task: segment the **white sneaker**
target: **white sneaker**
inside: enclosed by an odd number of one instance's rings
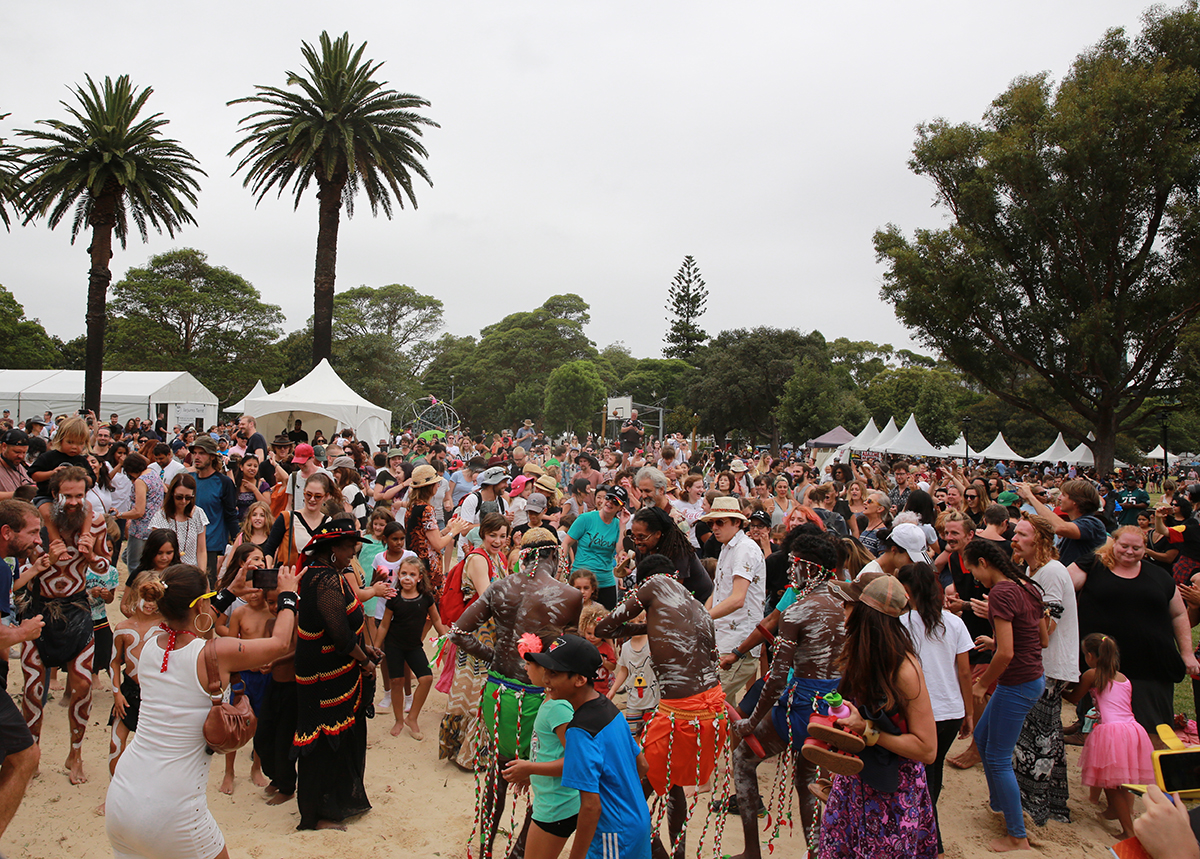
[[[379,704],[379,709],[388,709],[392,707],[392,698],[390,690],[384,693],[384,695]]]
[[[404,696],[404,705],[403,710],[406,714],[411,710],[413,695],[409,694]]]

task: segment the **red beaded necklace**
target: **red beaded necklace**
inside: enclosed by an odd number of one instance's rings
[[[168,643],[165,650],[160,673],[165,673],[167,669],[169,656],[170,652],[174,649],[177,635],[181,633],[195,636],[196,634],[189,629],[176,630],[163,623],[158,628],[168,633]]]

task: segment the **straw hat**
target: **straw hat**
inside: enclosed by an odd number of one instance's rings
[[[704,521],[722,518],[735,518],[746,522],[746,517],[741,511],[738,499],[730,496],[714,499],[709,513],[699,518]]]
[[[415,467],[412,473],[410,487],[414,489],[430,485],[435,483],[440,479],[436,471],[433,466],[427,464],[423,464]]]

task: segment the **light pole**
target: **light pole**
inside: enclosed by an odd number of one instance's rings
[[[450,401],[452,407],[455,399],[455,375],[451,374],[450,379],[451,377],[452,388]]]
[[[1163,481],[1167,480],[1169,466],[1167,449],[1169,417],[1166,411],[1162,411],[1159,416],[1161,429],[1163,454]]]
[[[970,447],[969,444],[969,426],[972,419],[969,415],[964,415],[961,421],[963,427],[964,445],[964,468],[969,462]]]

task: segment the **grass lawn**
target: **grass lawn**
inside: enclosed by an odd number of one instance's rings
[[[1196,719],[1195,706],[1193,695],[1191,678],[1187,677],[1180,683],[1176,685],[1174,692],[1174,710],[1176,714],[1186,713],[1189,718]],[[1192,629],[1193,645],[1195,646],[1200,639],[1200,628]]]

